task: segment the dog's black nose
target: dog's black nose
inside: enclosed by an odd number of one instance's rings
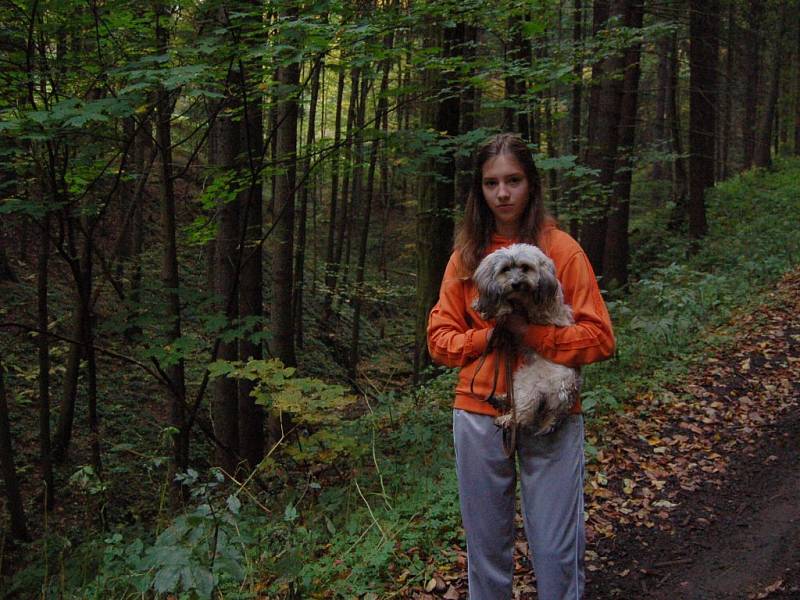
[[[517,281],[517,282],[512,283],[512,286],[511,286],[513,290],[519,290],[522,286],[522,282]]]

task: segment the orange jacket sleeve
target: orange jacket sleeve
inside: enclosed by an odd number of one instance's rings
[[[484,324],[474,324],[467,311],[469,281],[458,277],[458,254],[453,252],[447,265],[440,289],[439,300],[432,310],[429,316],[427,331],[428,350],[434,362],[451,367],[460,367],[480,356],[486,348],[489,326]]]
[[[572,367],[588,364],[606,359],[613,355],[615,343],[610,317],[599,290],[592,267],[583,251],[579,248],[561,264],[555,259],[557,270],[557,276],[562,285],[566,302],[572,307],[575,324],[567,327],[558,327],[550,325],[529,325],[524,342],[542,356],[554,362]]]

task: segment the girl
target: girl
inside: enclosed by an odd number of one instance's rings
[[[584,589],[583,452],[583,423],[579,400],[573,405],[570,416],[551,434],[540,436],[518,434],[516,458],[505,455],[502,431],[493,424],[496,411],[486,400],[494,385],[496,352],[481,360],[493,331],[493,324],[482,320],[471,306],[477,295],[471,276],[483,256],[499,248],[518,242],[535,244],[554,261],[567,303],[573,308],[574,326],[527,325],[522,317],[508,317],[507,327],[526,345],[553,362],[575,367],[611,357],[615,344],[610,319],[588,260],[578,243],[545,214],[537,172],[527,145],[516,135],[501,134],[488,139],[477,151],[474,178],[460,229],[441,284],[439,300],[428,317],[428,348],[435,362],[460,369],[453,414],[453,427],[461,511],[467,540],[469,590],[471,600],[496,600],[512,598],[515,496],[518,461],[525,531],[532,553],[540,600],[580,599]],[[499,369],[496,394],[506,393],[504,369]]]

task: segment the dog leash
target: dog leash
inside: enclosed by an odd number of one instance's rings
[[[474,373],[470,383],[470,393],[474,396],[478,396],[474,391],[474,382],[477,375],[484,366],[487,356],[496,349],[498,353],[498,360],[495,361],[492,388],[488,395],[482,400],[497,408],[496,404],[492,402],[496,392],[499,376],[500,360],[503,360],[506,378],[507,393],[506,394],[510,408],[511,416],[511,427],[503,429],[503,442],[504,452],[507,458],[511,458],[515,452],[517,431],[516,405],[514,397],[513,384],[513,372],[516,359],[515,345],[507,330],[500,319]]]

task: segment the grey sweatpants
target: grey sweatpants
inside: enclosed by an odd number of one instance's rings
[[[570,415],[555,432],[545,436],[516,436],[525,531],[533,557],[539,600],[579,600],[583,595],[585,538],[583,512],[584,433],[582,416]],[[462,518],[466,533],[470,600],[509,600],[512,592],[515,499],[517,470],[514,459],[504,455],[501,430],[494,425],[492,417],[455,409],[452,416]]]

